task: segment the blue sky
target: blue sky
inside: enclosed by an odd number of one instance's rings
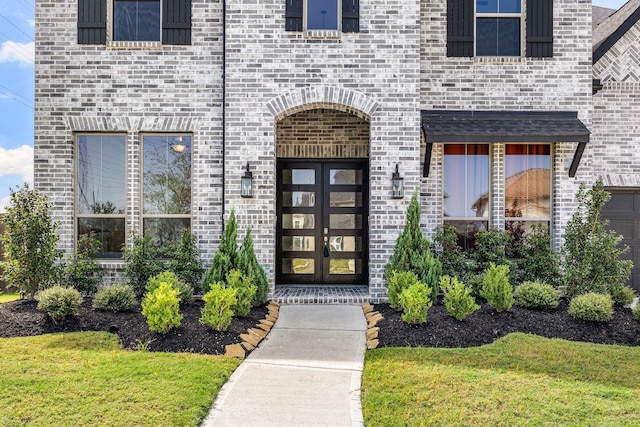
[[[9,188],[14,188],[25,181],[33,183],[33,87],[34,78],[33,58],[34,16],[35,0],[0,0],[0,213],[9,200]],[[594,5],[616,9],[626,2],[624,0],[593,0]]]

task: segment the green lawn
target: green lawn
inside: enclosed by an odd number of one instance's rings
[[[219,390],[240,362],[234,359],[207,355],[139,352],[122,350],[115,335],[99,332],[53,334],[34,337],[0,339],[0,426],[77,426],[81,425],[130,426],[197,426],[205,416]]]
[[[449,426],[521,425],[574,426],[640,426],[640,348],[591,344],[552,339],[517,333],[509,335],[489,345],[464,349],[400,348],[384,348],[367,352],[363,378],[362,401],[366,426],[424,426],[428,425]]]
[[[17,294],[0,294],[0,303],[10,302],[11,301],[18,300],[19,298],[19,294],[15,293]]]

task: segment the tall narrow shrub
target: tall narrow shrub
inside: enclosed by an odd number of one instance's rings
[[[244,317],[248,315],[251,309],[253,298],[256,292],[256,287],[253,283],[253,279],[251,276],[247,276],[238,270],[233,269],[226,275],[226,287],[236,289],[236,302],[232,307],[232,309],[237,316]]]
[[[552,239],[549,231],[549,227],[545,224],[537,224],[532,227],[531,232],[525,235],[520,258],[518,264],[520,271],[519,282],[532,281],[539,281],[556,287],[560,285],[559,256],[554,251],[551,245]]]
[[[431,251],[431,246],[429,241],[420,228],[420,214],[421,212],[416,191],[413,195],[407,211],[407,221],[402,233],[398,237],[394,250],[388,262],[385,266],[384,275],[385,282],[388,286],[392,272],[408,271],[413,272],[417,275],[420,282],[428,286],[432,291],[431,300],[435,302],[439,291],[439,280],[442,270],[442,265],[440,261],[436,259]]]
[[[214,256],[211,267],[205,276],[203,284],[203,292],[207,293],[210,288],[211,284],[218,282],[224,282],[228,273],[235,267],[237,254],[237,223],[235,215],[235,209],[232,209],[227,223],[222,234],[220,244]]]
[[[56,249],[59,237],[56,231],[59,223],[54,221],[49,211],[50,207],[47,197],[40,195],[37,190],[31,188],[25,183],[23,187],[15,191],[10,188],[10,203],[2,220],[5,225],[5,234],[0,237],[4,243],[4,254],[7,261],[0,262],[0,269],[3,273],[0,278],[5,280],[9,286],[16,288],[21,295],[33,299],[37,291],[45,288],[54,283],[59,275],[59,269],[56,264],[63,254],[62,250]]]
[[[562,249],[565,291],[566,295],[573,296],[589,292],[606,293],[624,286],[630,275],[634,263],[629,260],[621,260],[620,257],[629,250],[628,246],[619,247],[623,237],[612,230],[607,229],[608,221],[601,218],[601,211],[605,204],[610,198],[610,194],[605,189],[601,177],[588,191],[582,183],[576,196],[577,202],[576,210],[566,228],[565,241]]]
[[[125,275],[128,283],[133,289],[138,298],[142,297],[146,290],[146,286],[149,278],[158,274],[164,270],[164,262],[161,258],[161,254],[159,248],[154,244],[149,236],[138,236],[132,231],[132,246],[123,245],[123,258],[125,262]]]
[[[510,309],[514,303],[513,289],[509,282],[509,265],[497,265],[490,263],[489,268],[485,271],[483,285],[481,292],[481,296],[486,299],[489,305],[499,312]]]
[[[249,276],[253,278],[253,283],[256,287],[256,291],[251,303],[254,307],[262,304],[266,302],[268,290],[268,279],[264,270],[257,260],[255,253],[253,244],[252,231],[250,227],[249,227],[237,255],[237,262],[236,268],[246,276]]]
[[[169,259],[167,269],[175,273],[179,279],[188,284],[196,290],[200,290],[200,281],[203,275],[204,271],[197,244],[197,237],[188,229],[183,229],[180,238],[177,242],[168,242],[164,250]]]
[[[467,256],[458,244],[458,238],[455,227],[449,224],[445,224],[438,229],[434,238],[434,244],[433,252],[442,264],[442,275],[454,277],[464,280],[468,275],[471,269],[470,263],[467,259]]]

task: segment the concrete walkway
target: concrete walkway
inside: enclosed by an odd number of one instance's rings
[[[363,426],[363,421],[360,400],[360,388],[366,342],[365,335],[367,324],[361,307],[356,305],[281,305],[277,322],[267,337],[238,368],[221,390],[203,425],[208,426]]]

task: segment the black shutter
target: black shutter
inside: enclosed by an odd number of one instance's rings
[[[285,31],[303,31],[303,0],[285,0],[286,4],[285,17]]]
[[[342,0],[342,32],[359,32],[359,0]]]
[[[173,45],[187,45],[191,44],[191,0],[162,0],[162,43]]]
[[[447,57],[473,57],[474,35],[474,0],[447,0]]]
[[[553,0],[527,0],[526,47],[526,57],[553,57]]]
[[[78,0],[78,19],[77,23],[78,39],[78,44],[106,44],[106,19],[107,9],[106,0]]]

